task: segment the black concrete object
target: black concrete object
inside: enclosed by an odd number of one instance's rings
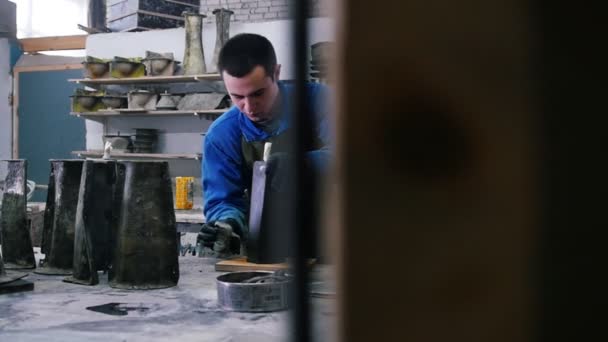
[[[107,16],[107,27],[113,31],[136,31],[154,29],[176,28],[185,25],[181,16],[183,12],[188,12],[199,13],[199,1],[195,0],[182,0],[178,1],[156,0],[124,0],[126,1],[116,2],[108,7]]]
[[[4,284],[0,284],[0,294],[14,293],[16,292],[33,291],[34,289],[34,285],[32,282],[20,279],[9,283]]]
[[[80,186],[83,160],[50,160],[51,168],[48,185],[41,250],[46,256],[44,264],[35,271],[34,273],[52,275],[68,275],[72,273],[74,249],[75,222]]]
[[[118,303],[112,302],[114,303],[108,303],[94,306],[86,307],[87,310],[115,316],[126,316],[131,311],[135,311],[141,313],[145,313],[149,311],[149,308],[141,305],[137,305],[126,303]]]
[[[3,263],[2,256],[0,253],[0,286],[13,282],[27,276],[27,273],[24,273],[12,271],[6,271]]]
[[[36,267],[31,238],[28,229],[26,214],[26,202],[27,190],[26,186],[27,174],[27,160],[4,160],[0,162],[0,169],[7,171],[4,181],[2,201],[0,209],[0,228],[3,253],[3,257],[5,261],[4,269],[32,269]]]
[[[97,272],[107,270],[110,264],[112,243],[112,229],[116,226],[117,218],[117,213],[115,200],[116,162],[111,160],[86,160],[83,165],[80,186],[78,206],[76,212],[73,263],[73,269],[72,276],[65,278],[64,281],[83,285],[96,285],[99,281]]]
[[[274,175],[270,174],[267,161],[254,161],[250,202],[249,225],[249,231],[246,238],[247,244],[247,261],[255,263],[271,264],[284,262],[290,254],[289,241],[289,232],[290,220],[293,214],[293,208],[288,201],[284,200],[292,190],[290,186],[281,187],[272,185]],[[282,174],[293,174],[287,170],[282,170]]]
[[[179,280],[178,249],[176,224],[171,183],[168,163],[164,161],[157,162],[149,161],[117,161],[116,191],[116,202],[119,206],[118,213],[119,217],[112,257],[112,266],[109,271],[109,283],[111,287],[126,289],[155,289],[176,286]]]
[[[87,19],[88,26],[93,29],[103,32],[106,30],[105,24],[106,14],[106,6],[107,8],[106,0],[89,0],[88,4]]]
[[[135,128],[135,133],[132,137],[133,145],[135,153],[155,153],[158,141],[158,129],[140,128]]]

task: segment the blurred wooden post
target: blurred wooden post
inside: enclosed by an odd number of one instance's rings
[[[338,56],[335,64],[338,101],[338,165],[340,228],[340,336],[342,341],[467,341],[506,342],[530,340],[533,298],[529,281],[531,246],[535,232],[535,211],[536,195],[533,180],[536,171],[532,125],[536,119],[531,97],[529,14],[523,1],[473,1],[423,0],[366,2],[342,0],[336,11],[338,23]]]

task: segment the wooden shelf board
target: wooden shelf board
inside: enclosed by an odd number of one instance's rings
[[[220,115],[229,109],[215,109],[213,110],[190,111],[170,110],[139,111],[102,110],[104,111],[88,112],[71,112],[70,115],[78,117],[114,117],[149,116],[191,116],[214,115]]]
[[[69,79],[68,81],[73,83],[94,84],[102,85],[111,84],[137,84],[160,83],[182,83],[187,82],[210,81],[217,81],[221,80],[220,74],[215,73],[211,74],[192,75],[162,76],[150,76],[127,78],[114,78],[84,79]]]
[[[176,154],[154,153],[117,153],[111,153],[112,158],[124,158],[133,159],[137,158],[148,159],[184,159],[199,160],[202,158],[202,154]],[[89,151],[72,151],[72,154],[76,155],[80,157],[103,157],[103,151],[91,150]]]

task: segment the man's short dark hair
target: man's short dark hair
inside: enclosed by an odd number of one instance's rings
[[[269,40],[261,35],[248,33],[244,33],[236,35],[227,41],[220,52],[218,63],[218,69],[221,74],[225,71],[230,75],[238,78],[243,77],[251,72],[258,65],[263,67],[267,76],[274,78],[274,71],[277,63],[275,51]]]

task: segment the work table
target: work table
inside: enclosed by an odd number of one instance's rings
[[[176,220],[177,223],[192,224],[201,224],[205,222],[205,218],[201,207],[197,207],[189,210],[175,210]],[[44,211],[46,203],[44,202],[28,202],[28,208],[32,209],[38,212]]]
[[[115,341],[225,341],[270,342],[287,340],[289,325],[289,311],[267,313],[248,313],[230,312],[218,307],[215,278],[224,273],[214,272],[214,260],[187,255],[179,257],[180,267],[180,278],[178,286],[159,290],[139,291],[114,289],[108,286],[106,275],[100,274],[100,284],[91,287],[61,282],[62,277],[47,276],[31,273],[26,279],[35,283],[35,291],[0,295],[0,341],[43,341],[47,342],[96,341],[110,342]],[[334,299],[322,298],[311,298],[313,309],[313,320],[315,341],[331,341],[335,320]],[[127,315],[117,316],[88,310],[85,308],[109,303],[124,303],[130,310]],[[320,266],[313,273],[315,277],[325,277],[329,272]]]
[[[202,208],[195,208],[188,210],[175,210],[176,220],[177,223],[200,224],[205,223],[205,219]]]

